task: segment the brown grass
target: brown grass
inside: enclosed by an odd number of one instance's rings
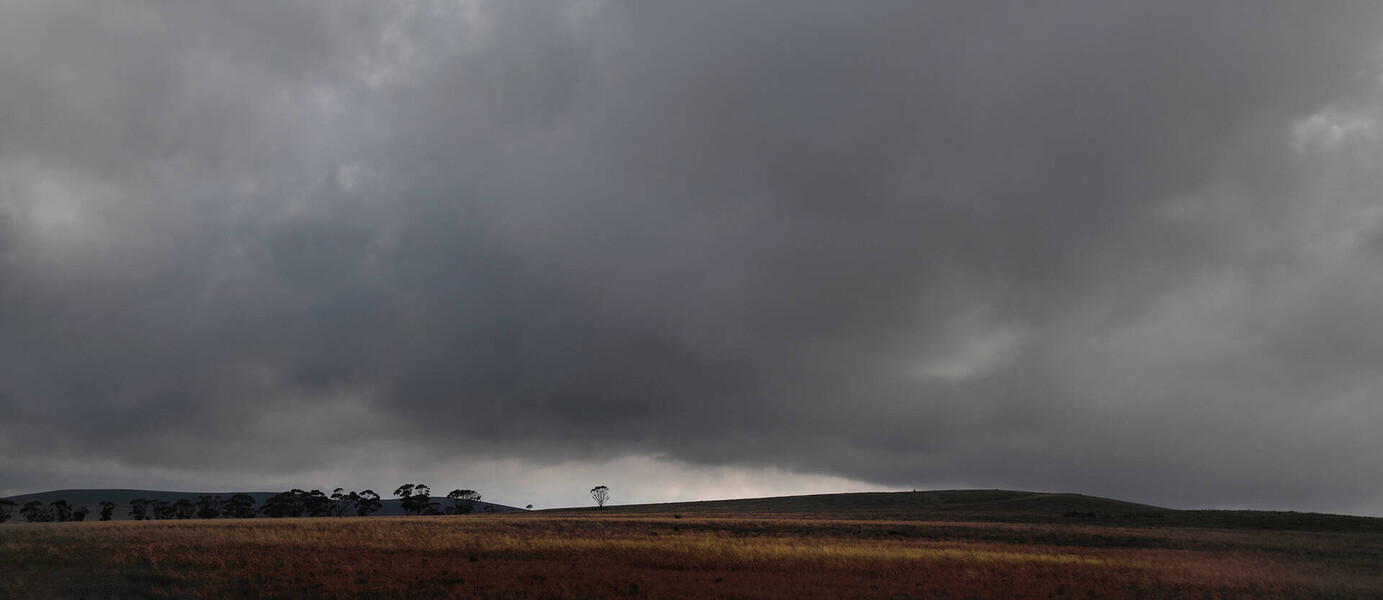
[[[1380,597],[1383,593],[1383,536],[1374,533],[1286,532],[1058,525],[732,516],[726,517],[608,514],[551,516],[539,513],[508,516],[247,520],[30,524],[0,526],[0,598],[101,597],[210,598],[404,598],[437,597],[562,598],[612,597],[897,598],[1241,598]]]

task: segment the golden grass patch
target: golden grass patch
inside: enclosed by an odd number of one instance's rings
[[[496,597],[518,598],[653,597],[1004,597],[1008,598],[1209,596],[1221,598],[1374,597],[1383,589],[1383,540],[1374,535],[1237,532],[968,523],[866,522],[813,518],[694,518],[591,516],[492,515],[467,517],[212,520],[206,521],[25,524],[0,526],[0,598],[113,597],[224,598],[228,597],[345,598]]]

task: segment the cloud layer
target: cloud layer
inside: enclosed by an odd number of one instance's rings
[[[901,489],[949,484],[1076,491],[1177,506],[1254,506],[1383,513],[1383,373],[1383,213],[1378,203],[1381,10],[1371,3],[1265,6],[1165,2],[1028,6],[1014,3],[644,2],[321,2],[290,3],[9,3],[0,13],[0,290],[0,475],[15,492],[92,482],[89,464],[184,488],[222,487],[219,481],[295,481],[323,474],[354,481],[408,473],[485,475],[481,464],[506,464],[504,478],[518,495],[524,470],[640,465],[643,499],[680,485],[760,473]]]

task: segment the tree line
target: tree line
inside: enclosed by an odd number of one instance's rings
[[[173,502],[154,498],[130,500],[127,516],[134,520],[149,520],[273,517],[317,517],[368,516],[383,509],[383,501],[380,495],[372,490],[346,492],[343,488],[337,488],[329,495],[319,490],[305,491],[297,488],[270,496],[259,506],[250,494],[238,493],[225,498],[219,495],[202,495],[196,501],[185,498]],[[446,505],[432,500],[430,487],[423,484],[403,484],[393,492],[400,499],[400,505],[406,515],[464,515],[472,513],[483,497],[473,489],[454,489],[445,496]],[[51,522],[84,521],[90,512],[85,506],[74,507],[64,499],[45,503],[36,500],[26,503],[18,511],[18,515],[29,522]],[[99,502],[99,521],[112,521],[117,504],[108,500]],[[0,498],[0,523],[9,521],[16,502]],[[485,505],[485,511],[493,512],[493,506]]]

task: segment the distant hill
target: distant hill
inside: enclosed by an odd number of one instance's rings
[[[889,514],[908,515],[912,514],[967,513],[1003,515],[1063,513],[1073,511],[1097,511],[1111,513],[1165,512],[1170,509],[1076,494],[1061,494],[1000,490],[948,490],[915,492],[871,492],[791,496],[688,502],[611,506],[604,510],[632,513],[686,512],[700,514],[819,514],[845,517],[854,516],[874,517]],[[573,510],[598,510],[592,506]]]
[[[16,510],[28,502],[36,500],[46,504],[58,500],[65,500],[74,507],[84,506],[92,511],[87,520],[97,520],[101,501],[110,501],[116,504],[113,519],[118,520],[129,519],[130,501],[137,499],[156,499],[174,502],[184,498],[194,502],[204,495],[220,496],[224,499],[240,492],[186,492],[122,489],[69,489],[19,495],[6,498],[16,503]],[[523,509],[489,502],[481,500],[475,507],[475,514],[486,514],[486,507],[491,507],[490,512],[500,513],[525,511]],[[382,499],[383,508],[372,515],[381,516],[404,516],[399,499]],[[254,498],[257,506],[262,505],[264,501],[279,492],[246,492]],[[450,501],[444,497],[432,496],[431,500],[445,506],[450,506]],[[22,520],[16,515],[10,522]],[[323,491],[330,494],[330,490]]]
[[[545,515],[608,515],[713,517],[718,516],[852,519],[865,520],[953,521],[1025,523],[1068,523],[1078,525],[1316,531],[1383,532],[1383,518],[1294,512],[1235,510],[1179,510],[1079,494],[996,490],[945,490],[941,491],[845,493],[688,502],[552,509],[532,512]],[[94,520],[101,500],[116,502],[115,519],[128,519],[130,499],[153,498],[174,502],[183,498],[195,501],[205,493],[117,489],[81,489],[44,492],[10,497],[18,506],[35,499],[47,503],[63,498],[74,506],[87,506],[93,513],[87,518]],[[475,511],[483,515],[487,506],[497,513],[530,512],[518,508],[481,501]],[[395,516],[404,514],[397,499],[385,499],[383,509],[374,515]],[[259,506],[274,492],[249,492]],[[432,500],[445,506],[449,503],[445,498],[433,496]],[[209,493],[227,498],[236,492]]]
[[[1279,530],[1383,532],[1383,519],[1356,516],[1273,511],[1225,510],[1179,510],[1079,494],[994,490],[946,490],[942,491],[845,493],[690,502],[608,506],[604,509],[589,507],[537,511],[543,513],[715,516],[815,517],[849,519],[879,519],[1032,523],[1063,523],[1099,525]]]

